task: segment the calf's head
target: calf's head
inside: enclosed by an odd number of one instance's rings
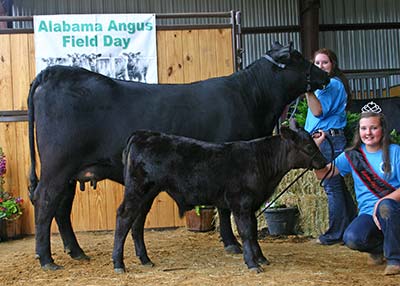
[[[266,58],[271,60],[285,73],[285,77],[290,78],[298,83],[296,86],[296,90],[291,91],[296,97],[300,94],[306,91],[313,91],[317,89],[323,89],[330,81],[328,74],[320,69],[311,62],[305,59],[302,54],[293,48],[293,43],[291,42],[286,46],[282,46],[279,42],[275,42],[267,53]]]
[[[281,127],[281,136],[288,149],[287,156],[287,162],[291,168],[305,168],[320,169],[326,166],[327,162],[312,138],[308,132],[301,128],[297,132],[285,127]]]

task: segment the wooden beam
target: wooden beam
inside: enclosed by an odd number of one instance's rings
[[[299,0],[300,18],[299,20],[300,26],[300,33],[302,54],[307,58],[311,59],[313,54],[319,47],[319,16],[320,0]]]

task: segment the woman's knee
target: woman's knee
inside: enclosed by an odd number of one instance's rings
[[[350,229],[347,229],[344,233],[343,237],[343,241],[345,245],[351,249],[356,250],[360,250],[363,248],[363,244],[360,239],[359,235],[354,231]]]
[[[395,211],[399,209],[398,207],[398,203],[395,200],[391,199],[384,199],[380,201],[377,210],[377,214],[380,218],[384,219],[388,219],[393,213]]]

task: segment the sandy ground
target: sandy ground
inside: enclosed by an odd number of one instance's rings
[[[0,243],[0,285],[39,285],[43,286],[64,285],[219,285],[308,285],[348,285],[377,286],[400,285],[400,276],[382,276],[384,266],[369,266],[366,262],[367,255],[353,251],[341,245],[326,246],[316,245],[312,239],[296,236],[282,237],[278,238],[269,236],[260,239],[260,244],[265,256],[270,260],[271,264],[264,267],[265,272],[258,274],[249,271],[245,265],[241,255],[230,255],[225,253],[217,233],[213,232],[203,233],[195,233],[182,228],[173,230],[155,231],[145,231],[145,238],[149,256],[156,265],[152,268],[141,266],[134,254],[132,239],[128,238],[125,251],[125,262],[127,266],[127,274],[114,274],[111,258],[113,239],[113,232],[78,232],[77,237],[82,247],[92,259],[88,262],[75,261],[63,252],[60,235],[52,235],[52,251],[55,262],[64,266],[63,270],[47,272],[40,269],[38,261],[34,259],[34,238],[31,237]]]

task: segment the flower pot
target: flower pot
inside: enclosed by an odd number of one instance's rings
[[[297,222],[298,216],[298,211],[297,207],[288,207],[286,208],[276,208],[266,209],[264,212],[264,216],[266,220],[269,232],[272,235],[286,235],[295,234],[295,227]]]
[[[6,241],[12,239],[16,239],[21,237],[21,220],[22,219],[18,218],[14,220],[6,220],[0,219],[0,241]]]
[[[214,222],[215,208],[213,207],[203,207],[199,209],[199,216],[194,209],[186,212],[185,214],[186,220],[186,226],[189,231],[201,232],[205,232],[209,231],[214,230],[215,227]]]

